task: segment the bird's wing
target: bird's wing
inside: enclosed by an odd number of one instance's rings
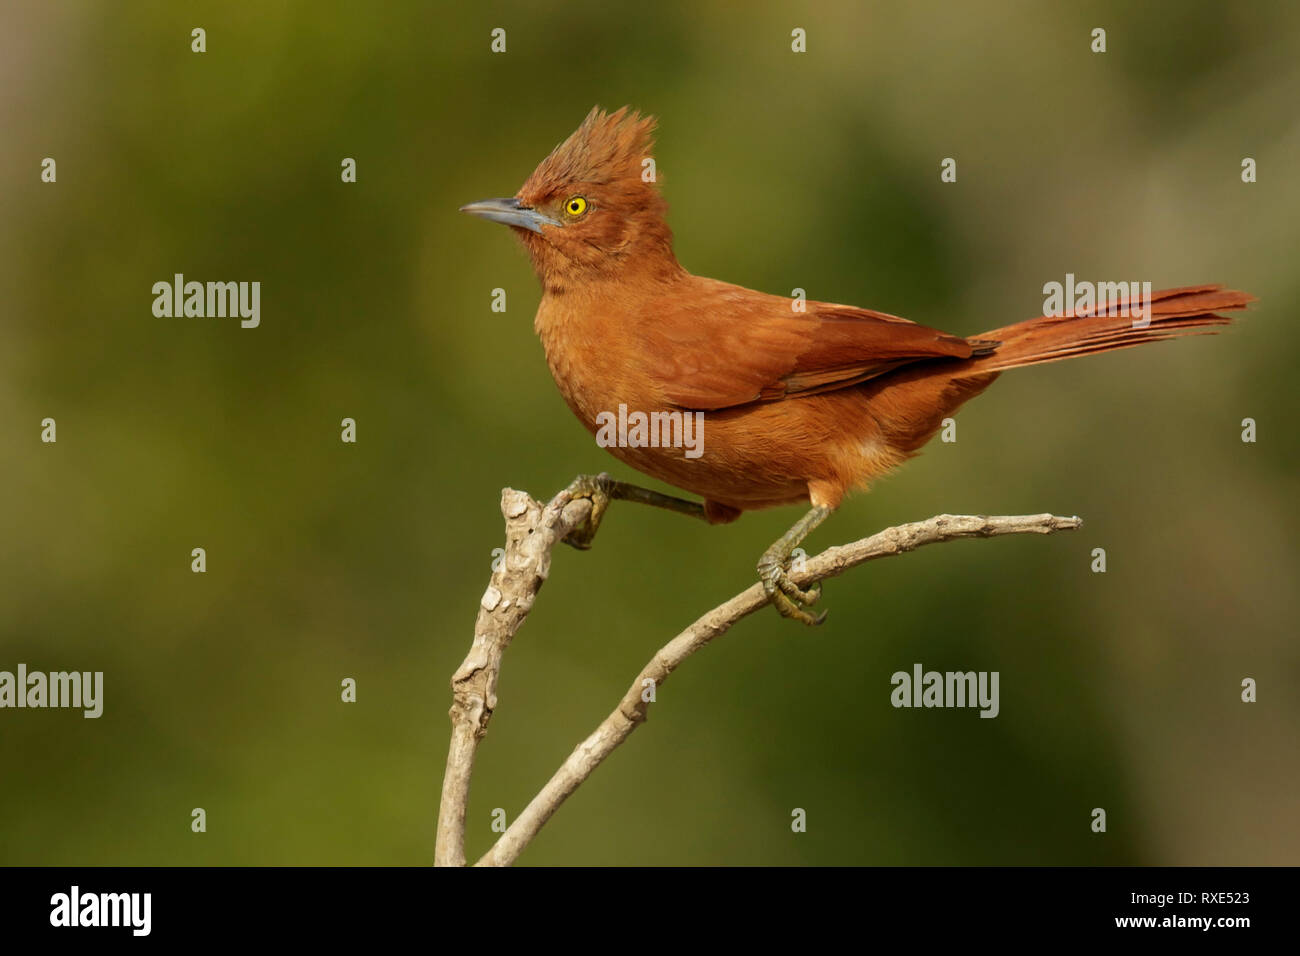
[[[794,311],[791,300],[710,281],[685,300],[690,314],[659,315],[644,328],[645,361],[668,401],[686,409],[712,410],[763,401],[775,401],[848,387],[922,359],[964,359],[989,352],[997,343],[970,341],[890,315],[848,306],[808,301],[803,312]]]

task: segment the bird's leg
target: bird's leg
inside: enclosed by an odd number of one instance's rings
[[[589,549],[610,501],[623,500],[638,502],[706,520],[705,511],[703,504],[674,497],[613,479],[607,472],[596,475],[583,475],[576,478],[566,490],[572,498],[589,498],[593,504],[589,517],[563,540],[575,548],[582,550]]]
[[[757,565],[760,580],[768,597],[782,616],[796,619],[808,625],[820,625],[824,620],[827,612],[815,616],[804,610],[802,606],[811,606],[819,599],[821,592],[820,583],[812,590],[803,590],[789,580],[787,564],[794,550],[831,512],[831,508],[824,506],[813,506],[791,529],[764,552]]]

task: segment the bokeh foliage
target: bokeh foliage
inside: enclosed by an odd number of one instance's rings
[[[464,654],[501,528],[497,492],[507,484],[547,497],[582,471],[628,472],[596,447],[559,399],[530,326],[540,290],[507,231],[457,214],[463,202],[511,192],[593,104],[633,105],[662,117],[658,162],[685,266],[760,289],[881,308],[966,335],[1040,312],[1042,283],[1064,277],[1230,284],[1261,296],[1251,315],[1224,335],[1012,373],[960,415],[957,444],[940,444],[843,510],[809,542],[814,548],[939,512],[1082,514],[1086,528],[1068,536],[949,544],[864,568],[826,586],[829,623],[813,632],[766,613],[747,620],[661,687],[651,720],[563,808],[522,861],[534,864],[1295,863],[1297,859],[1296,396],[1300,8],[1288,3],[655,4],[28,3],[5,12],[0,97],[0,269],[5,347],[0,350],[0,668],[104,670],[106,714],[0,710],[0,864],[427,864],[447,738],[448,677]],[[564,551],[507,663],[472,793],[470,852],[486,850],[493,807],[513,816],[612,705],[652,651],[693,617],[751,582],[757,554],[798,515],[788,508],[717,528],[616,505],[591,553]],[[889,675],[918,661],[931,668],[1001,671],[1001,715],[891,709]],[[261,281],[263,324],[153,317],[151,285],[179,271],[194,279]],[[1244,676],[1259,680],[1260,703],[1238,702]],[[338,702],[342,677],[358,679],[358,704]],[[359,183],[339,183],[342,157],[358,159]],[[1108,809],[1108,834],[1088,831],[1091,808]],[[489,52],[489,30],[507,28],[508,54]],[[38,182],[43,156],[58,160],[57,185]],[[343,416],[358,420],[358,444],[338,441]],[[190,573],[190,548],[207,548],[208,573]],[[939,161],[958,159],[958,183],[939,183]],[[1259,161],[1259,183],[1240,182],[1241,157]],[[58,444],[38,442],[43,417],[58,420]],[[1089,52],[1092,27],[1108,29],[1108,53]],[[792,27],[808,30],[808,53],[789,52]],[[1107,549],[1109,572],[1089,573],[1092,548]],[[1259,421],[1259,443],[1240,442],[1243,417]],[[190,53],[192,27],[207,29],[208,53]],[[792,808],[808,810],[808,833],[790,833]],[[508,290],[508,313],[488,311],[494,287]],[[202,806],[209,832],[189,832],[190,808]]]

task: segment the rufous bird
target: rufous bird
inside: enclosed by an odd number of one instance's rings
[[[526,248],[544,292],[534,321],[552,374],[568,406],[592,434],[622,406],[639,412],[704,412],[702,455],[689,458],[680,447],[608,447],[613,456],[644,473],[704,498],[702,506],[600,476],[588,490],[603,497],[639,500],[723,524],[745,511],[807,501],[812,507],[758,562],[759,578],[780,613],[811,624],[823,620],[806,610],[820,595],[789,580],[787,565],[795,547],[837,507],[850,489],[861,489],[919,452],[953,413],[1007,370],[1214,330],[1230,321],[1218,312],[1242,309],[1253,297],[1213,284],[1154,292],[1145,323],[1110,310],[1031,319],[966,338],[865,308],[771,295],[690,273],[677,262],[656,175],[645,175],[655,122],[625,107],[611,114],[593,108],[579,128],[544,159],[514,197],[473,202],[461,211],[510,226]],[[604,509],[593,507],[593,523],[569,542],[585,548]]]

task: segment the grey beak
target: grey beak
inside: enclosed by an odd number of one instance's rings
[[[540,234],[543,225],[562,226],[563,224],[534,209],[522,205],[517,198],[499,198],[479,201],[461,207],[459,211],[495,222],[527,229]]]

